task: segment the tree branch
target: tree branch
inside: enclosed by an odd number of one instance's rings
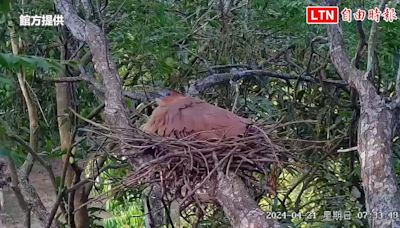
[[[352,60],[352,65],[358,69],[359,68],[359,64],[361,57],[361,55],[367,43],[366,42],[366,37],[365,33],[363,29],[363,25],[361,21],[357,21],[356,24],[357,31],[359,36],[359,39],[356,52],[354,57]]]
[[[370,75],[373,73],[373,69],[375,64],[375,51],[377,44],[377,36],[378,22],[374,21],[373,22],[370,31],[370,33],[368,43],[368,49],[367,68],[366,72],[364,75],[364,79],[368,79],[369,75]],[[379,8],[381,12],[383,11],[385,6],[386,6],[387,0],[382,0],[380,4]]]
[[[192,95],[197,95],[202,92],[209,88],[219,85],[227,83],[232,80],[235,81],[246,78],[263,77],[269,77],[276,78],[288,81],[289,80],[299,80],[316,83],[317,82],[322,82],[336,85],[336,86],[344,88],[347,87],[347,83],[345,81],[313,78],[312,76],[307,75],[300,77],[292,75],[274,72],[266,70],[246,70],[230,73],[223,73],[213,74],[205,78],[197,80],[197,81],[190,85],[188,89],[187,94]]]
[[[54,217],[61,202],[63,197],[64,191],[65,193],[65,188],[64,188],[60,190],[57,196],[57,198],[55,203],[52,208],[50,212],[49,218],[48,222],[47,220],[46,228],[50,228],[52,224]]]
[[[400,59],[399,57],[399,62],[398,67],[396,79],[396,104],[397,102],[400,106]]]
[[[13,160],[9,157],[7,157],[8,161],[8,163],[11,179],[11,187],[14,193],[21,208],[24,212],[26,212],[28,208],[28,203],[25,201],[24,196],[23,196],[19,187],[18,174],[17,169]]]
[[[374,97],[378,97],[377,91],[371,82],[367,80],[363,77],[364,73],[355,68],[351,63],[347,55],[342,32],[341,28],[337,24],[327,25],[328,35],[331,42],[330,50],[331,54],[331,60],[340,76],[344,80],[351,86],[356,89],[360,96],[368,94]],[[331,1],[324,0],[329,3]]]
[[[232,226],[233,227],[241,227],[245,228],[250,227],[281,227],[279,223],[272,219],[268,219],[262,210],[258,208],[257,204],[253,199],[249,197],[248,191],[242,181],[235,175],[230,172],[227,176],[221,172],[218,175],[218,182],[216,190],[216,198],[219,203],[222,207]]]
[[[11,175],[12,183],[12,187],[20,205],[23,210],[26,214],[26,224],[30,223],[30,218],[31,208],[34,208],[33,212],[44,226],[50,216],[43,204],[39,196],[34,188],[28,181],[27,173],[23,170],[17,171],[14,163],[10,157],[9,160],[9,164]],[[15,140],[24,147],[28,151],[30,155],[41,163],[49,173],[53,185],[55,188],[55,177],[53,171],[52,173],[51,167],[47,166],[43,159],[40,158],[25,141],[16,136],[8,136]],[[51,227],[59,227],[58,221]]]
[[[107,121],[116,127],[122,128],[130,125],[125,112],[122,98],[121,83],[114,63],[110,61],[111,57],[108,50],[108,47],[105,36],[101,29],[90,21],[86,21],[78,16],[70,0],[60,0],[55,2],[56,8],[63,14],[66,25],[76,39],[83,41],[87,43],[93,56],[94,68],[103,78],[105,90],[105,112],[107,116]]]
[[[77,77],[63,77],[47,79],[43,79],[46,81],[57,83],[74,82],[87,81],[89,80],[80,76]]]
[[[341,88],[347,88],[348,84],[344,81],[340,80],[323,79],[315,78],[311,76],[307,76],[298,77],[300,76],[278,73],[266,70],[245,70],[243,71],[239,71],[232,73],[219,73],[210,75],[205,78],[198,80],[189,86],[188,93],[190,95],[197,95],[207,89],[223,84],[227,83],[231,80],[236,81],[245,78],[251,78],[259,76],[262,77],[269,77],[276,78],[284,80],[299,80],[307,82],[318,83],[325,83],[334,85]],[[82,76],[76,77],[67,77],[52,79],[46,79],[46,81],[56,82],[54,83],[73,82],[86,81],[93,85],[96,90],[104,94],[105,92],[105,88],[94,80],[92,77],[85,75],[87,73],[83,73]],[[135,93],[127,91],[123,91],[123,95],[128,98],[139,101],[148,101],[152,99],[152,94]],[[219,65],[214,67],[223,68],[228,68],[234,66],[221,66]],[[242,65],[238,65],[238,67],[242,67]]]
[[[55,190],[56,192],[57,190],[57,185],[55,181],[55,175],[50,165],[35,152],[23,139],[18,136],[14,135],[8,135],[10,139],[12,139],[19,143],[27,152],[45,168],[48,173],[53,186]]]
[[[22,169],[18,174],[19,185],[22,193],[26,200],[29,204],[28,210],[30,210],[30,208],[34,208],[33,212],[39,220],[43,226],[46,226],[47,221],[49,221],[50,216],[39,196],[34,188],[28,181],[26,174],[25,174]],[[55,228],[60,226],[58,221],[55,221],[53,225],[51,227]]]
[[[105,94],[105,88],[94,80],[94,79],[88,76],[79,76],[77,77],[66,77],[50,79],[45,79],[45,81],[48,81],[56,83],[61,83],[70,82],[68,83],[84,81],[90,83],[94,88],[97,91],[103,94]],[[129,99],[140,101],[149,101],[152,97],[148,95],[141,93],[136,93],[127,91],[123,91],[123,93],[124,97],[131,98]]]

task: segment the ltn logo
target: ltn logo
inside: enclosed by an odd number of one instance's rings
[[[339,8],[335,6],[311,6],[306,8],[306,20],[307,24],[337,24],[339,21]]]

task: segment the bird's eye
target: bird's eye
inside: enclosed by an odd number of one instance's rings
[[[166,92],[166,96],[171,96],[171,92]]]

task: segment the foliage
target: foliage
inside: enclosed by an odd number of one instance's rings
[[[120,191],[110,196],[114,198],[106,201],[105,210],[110,213],[110,217],[102,218],[97,219],[107,228],[128,227],[144,227],[144,219],[143,204],[141,198],[140,190],[137,191],[133,190],[129,190],[127,191]],[[105,172],[101,174],[96,184],[98,191],[96,195],[107,194],[110,192],[114,192],[113,190],[117,187],[122,179],[126,176],[130,169],[122,168],[119,169],[112,169]],[[109,160],[105,163],[108,165],[116,165],[119,163],[113,160]]]
[[[91,1],[95,10],[88,18],[103,26],[110,42],[111,53],[116,63],[125,89],[131,91],[147,91],[157,87],[171,87],[182,91],[192,82],[212,74],[262,68],[279,73],[297,76],[298,80],[287,81],[264,77],[254,77],[207,90],[201,96],[210,102],[260,122],[315,120],[316,123],[301,123],[283,128],[280,133],[285,137],[315,140],[330,140],[334,149],[352,147],[356,136],[353,131],[357,127],[358,104],[354,101],[355,95],[345,88],[340,88],[328,83],[312,83],[301,80],[302,76],[340,80],[329,60],[329,43],[312,43],[314,38],[326,36],[326,26],[305,25],[304,9],[311,1],[289,0],[274,1],[254,0],[224,1],[233,3],[230,7],[222,6],[217,0],[163,1],[159,0],[147,1],[138,0],[112,1]],[[86,47],[72,39],[64,28],[48,27],[15,27],[21,44],[21,55],[12,55],[8,24],[18,25],[19,14],[55,14],[53,5],[44,0],[37,0],[22,6],[19,1],[4,1],[0,1],[0,94],[0,154],[12,155],[17,161],[27,154],[19,145],[5,137],[6,130],[29,142],[29,122],[15,73],[23,71],[36,104],[40,109],[40,152],[52,158],[60,158],[63,152],[56,148],[60,143],[57,121],[56,96],[54,87],[50,80],[60,75],[64,67],[75,77],[81,52],[87,52]],[[259,199],[259,204],[267,211],[308,214],[313,210],[318,217],[314,220],[291,218],[281,219],[287,224],[298,227],[361,226],[367,222],[354,215],[365,207],[360,184],[359,162],[355,154],[321,150],[314,153],[302,154],[307,160],[307,164],[295,164],[304,168],[283,170],[280,175],[280,188],[276,197],[265,194]],[[378,62],[375,83],[380,93],[390,97],[394,96],[395,79],[400,57],[400,23],[383,23],[379,24],[377,57]],[[139,188],[113,196],[107,201],[105,209],[109,216],[105,219],[93,217],[92,223],[103,222],[106,227],[142,227],[144,211]],[[80,115],[86,116],[103,101],[85,82],[71,84],[73,106]],[[115,187],[115,183],[126,175],[128,169],[117,169],[103,173],[94,187],[94,195],[106,192]],[[78,164],[86,164],[105,148],[98,149],[100,143],[88,139],[77,145],[75,157]],[[358,39],[355,23],[342,23],[349,57],[355,56]],[[321,219],[324,211],[350,211],[354,214],[351,221],[325,221]],[[60,60],[59,40],[68,44],[68,48],[78,56],[75,60]],[[395,171],[400,175],[399,140],[394,138]],[[342,7],[357,8],[363,1],[343,1]],[[93,64],[83,66],[91,76],[101,83],[94,71]],[[364,52],[360,62],[360,69],[366,68],[366,57]],[[134,104],[130,111],[142,111],[143,104]],[[74,128],[79,129],[85,126],[74,117]],[[364,8],[375,7],[375,1],[365,1]],[[371,25],[369,21],[362,24],[368,36]],[[79,14],[83,17],[85,13],[83,7],[79,5]],[[222,218],[221,213],[215,213],[215,221]],[[96,115],[95,121],[103,121],[102,115]],[[120,163],[109,160],[105,164]],[[77,137],[82,137],[83,133],[79,132]],[[145,112],[152,109],[146,106]],[[276,55],[283,51],[283,55]]]
[[[133,200],[128,197],[128,198],[123,201],[115,202],[112,201],[107,203],[105,210],[112,211],[113,217],[111,218],[106,218],[104,221],[104,226],[108,228],[127,227],[144,227],[144,221],[143,217],[144,217],[142,205],[142,202],[138,200]]]

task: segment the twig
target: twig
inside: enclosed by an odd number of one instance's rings
[[[75,115],[86,122],[90,123],[91,124],[96,127],[98,127],[104,130],[108,130],[107,131],[110,129],[106,127],[89,119],[82,116],[76,112],[74,112],[76,111],[70,108],[70,111]]]
[[[318,120],[296,120],[298,121],[293,121],[284,123],[277,125],[276,129],[277,128],[280,128],[285,127],[289,125],[292,125],[302,123],[308,123],[317,124],[318,122]]]
[[[65,191],[65,188],[64,188],[60,191],[59,191],[58,195],[50,213],[49,220],[46,226],[46,228],[50,228],[53,221],[55,215],[60,204],[62,200],[63,195]]]
[[[203,186],[206,181],[211,178],[212,174],[220,169],[220,167],[219,167],[225,160],[231,156],[233,152],[231,150],[231,152],[218,162],[215,166],[213,170],[211,170],[211,172],[197,185],[196,186],[193,190],[188,193],[187,196],[181,201],[183,202],[185,201],[195,193],[199,188]]]
[[[9,135],[9,137],[17,142],[27,150],[29,154],[31,154],[34,158],[36,160],[44,167],[49,175],[51,181],[53,186],[55,189],[56,192],[57,190],[57,185],[55,181],[55,176],[53,171],[50,165],[37,154],[25,141],[18,136],[16,135]]]
[[[339,153],[343,153],[357,151],[358,149],[358,147],[356,146],[353,147],[344,149],[338,149],[337,152]]]

